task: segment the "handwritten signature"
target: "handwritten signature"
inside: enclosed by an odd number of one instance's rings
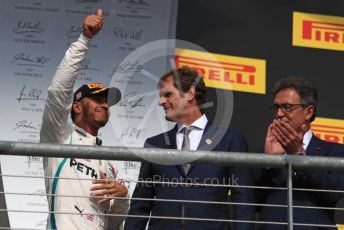
[[[149,4],[144,0],[119,0],[119,3],[123,3],[123,2],[128,4],[128,8],[131,8],[141,6],[139,7],[145,6],[149,6]]]
[[[26,88],[26,86],[23,86],[21,90],[18,98],[16,99],[19,103],[24,100],[28,101],[31,100],[45,100],[41,98],[40,98],[42,91],[42,90],[34,88],[31,89],[27,91]]]
[[[125,39],[138,40],[136,41],[141,40],[143,33],[143,29],[135,30],[131,30],[124,27],[114,27],[113,30],[113,32],[116,38],[121,39]]]
[[[45,29],[41,27],[41,22],[34,23],[29,21],[19,21],[15,27],[13,28],[13,32],[16,34],[33,33],[37,33],[42,34],[45,30]]]
[[[41,227],[46,226],[47,221],[46,217],[45,219],[42,219],[36,222],[35,225],[37,227]]]
[[[141,163],[139,162],[130,162],[126,161],[125,163],[124,161],[124,165],[123,170],[124,168],[126,175],[128,172],[128,170],[134,170],[132,169],[136,170],[140,169]],[[130,187],[130,182],[129,185]]]
[[[16,63],[19,65],[24,65],[35,66],[44,67],[44,63],[45,64],[51,59],[44,56],[41,56],[31,57],[31,54],[22,53],[19,53],[15,54],[11,63]]]
[[[91,60],[88,58],[86,58],[82,64],[81,68],[79,69],[84,70],[88,70],[99,71],[99,69],[91,67],[90,64],[91,66]]]
[[[122,97],[122,98],[119,104],[121,106],[130,106],[130,108],[134,108],[138,106],[146,106],[141,102],[144,100],[145,96],[139,96],[135,95],[138,93],[134,92],[131,92]]]
[[[127,62],[129,63],[126,63],[116,66],[112,69],[113,73],[117,72],[124,73],[139,72],[144,69],[143,65],[137,64],[140,62],[138,61],[134,63]]]
[[[16,124],[16,127],[12,129],[13,131],[18,129],[21,128],[32,129],[37,130],[38,128],[34,126],[33,127],[33,123],[32,121],[24,120],[20,120],[22,121],[18,121]]]
[[[46,191],[43,189],[38,189],[40,190],[36,190],[33,194],[42,195],[46,195]]]
[[[80,35],[83,31],[83,30],[81,26],[74,26],[76,25],[72,26],[71,27],[66,33],[66,36],[69,38],[76,38],[80,36]]]
[[[102,2],[102,0],[75,0],[76,5],[77,4],[86,3],[93,3]]]
[[[140,164],[139,162],[135,162],[127,161],[125,162],[124,163],[124,167],[127,169],[131,168],[132,169],[139,169],[140,165]]]
[[[144,129],[139,129],[128,127],[123,129],[121,134],[120,136],[120,140],[122,140],[126,137],[130,139],[133,138],[137,140],[138,140],[142,132],[146,130]]]
[[[28,167],[31,168],[31,165],[34,164],[39,164],[43,163],[43,159],[42,157],[34,156],[28,156],[27,158],[27,162],[24,163],[27,163]],[[39,189],[38,191],[40,191]]]

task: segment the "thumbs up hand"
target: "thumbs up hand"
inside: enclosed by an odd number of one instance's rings
[[[96,15],[90,15],[86,17],[85,18],[83,24],[83,35],[91,39],[100,31],[103,25],[103,14],[102,9],[98,9],[98,10]]]

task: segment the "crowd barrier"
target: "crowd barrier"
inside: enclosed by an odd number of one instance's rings
[[[341,225],[321,225],[305,223],[293,223],[293,209],[297,208],[312,209],[328,209],[336,211],[344,211],[344,208],[338,207],[321,207],[299,206],[293,205],[293,191],[326,192],[330,192],[343,193],[344,191],[332,190],[324,190],[297,188],[293,188],[293,169],[311,169],[318,170],[325,169],[331,171],[344,172],[344,158],[339,158],[304,156],[282,155],[268,155],[253,153],[220,152],[202,151],[192,151],[192,153],[181,150],[119,147],[67,145],[26,143],[0,141],[0,155],[27,156],[52,157],[69,157],[89,159],[103,159],[121,161],[139,161],[168,162],[169,158],[174,163],[176,158],[181,162],[187,162],[193,159],[192,164],[207,164],[256,168],[286,168],[288,171],[287,187],[271,187],[253,186],[213,183],[213,180],[208,183],[199,183],[196,181],[188,181],[184,182],[159,180],[154,181],[130,180],[129,183],[143,183],[150,184],[159,183],[171,186],[223,186],[231,188],[235,186],[250,189],[286,190],[288,198],[288,205],[278,205],[259,203],[216,202],[197,200],[179,200],[136,198],[141,200],[165,202],[202,203],[225,205],[269,206],[286,208],[288,211],[288,222],[246,221],[231,219],[214,219],[160,216],[152,216],[136,215],[130,217],[143,218],[152,218],[171,219],[200,221],[235,222],[243,222],[259,224],[275,224],[288,226],[288,230],[292,230],[296,226],[314,226],[333,229],[341,229]],[[13,193],[6,193],[11,195],[51,196],[51,194]],[[28,176],[8,175],[2,174],[1,177],[15,177],[43,178],[38,176]],[[16,210],[0,209],[1,212],[29,212],[26,210]],[[60,178],[58,179],[77,180],[74,178]],[[54,213],[57,214],[66,214],[75,215],[75,213]],[[4,226],[0,226],[0,229],[11,229]],[[129,215],[123,215],[115,214],[118,216],[129,217]],[[109,214],[97,214],[91,213],[94,215],[111,215]],[[133,198],[116,198],[119,199],[135,199]],[[52,177],[43,179],[54,179]],[[1,194],[6,194],[3,190]],[[84,196],[77,196],[88,198]]]

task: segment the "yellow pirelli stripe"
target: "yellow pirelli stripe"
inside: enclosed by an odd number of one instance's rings
[[[324,15],[304,13],[298,12],[293,12],[293,45],[297,46],[335,50],[344,51],[344,17],[328,16]]]
[[[224,55],[185,49],[176,49],[176,64],[178,68],[185,65],[197,70],[201,73],[204,78],[206,86],[208,87],[254,93],[265,94],[266,92],[266,62],[265,60]]]
[[[337,224],[337,229],[340,230],[344,230],[344,225],[340,224]]]
[[[333,119],[325,118],[316,118],[316,120],[312,123],[311,128],[314,134],[321,139],[326,141],[339,143],[344,144],[344,120]]]

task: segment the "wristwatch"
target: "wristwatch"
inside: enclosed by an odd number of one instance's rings
[[[301,155],[305,156],[306,155],[305,151],[301,151],[294,154],[297,155]]]

